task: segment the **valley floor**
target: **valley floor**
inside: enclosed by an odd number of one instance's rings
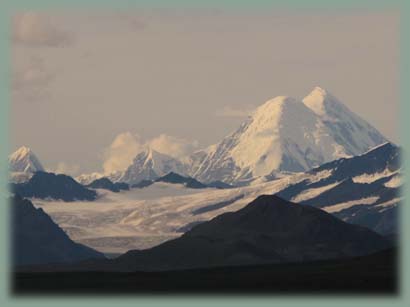
[[[396,250],[390,249],[368,256],[351,259],[292,264],[282,264],[236,267],[227,267],[178,271],[121,273],[95,272],[60,272],[38,273],[22,272],[14,274],[13,283],[13,291],[14,295],[69,294],[93,294],[104,295],[127,294],[171,294],[175,293],[188,294],[236,294],[240,295],[259,294],[317,294],[392,295],[398,295],[398,276]]]

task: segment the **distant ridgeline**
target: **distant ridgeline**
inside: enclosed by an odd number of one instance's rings
[[[196,189],[214,188],[221,189],[225,189],[234,188],[234,186],[225,183],[220,181],[216,181],[205,184],[191,177],[187,177],[173,172],[171,172],[161,177],[154,180],[143,180],[136,184],[132,185],[132,187],[137,188],[142,188],[147,187],[157,182],[161,182],[175,184],[181,184],[187,188]]]
[[[56,175],[56,174],[38,171],[26,182],[22,183],[11,183],[11,191],[18,195],[24,197],[45,199],[47,198],[66,201],[85,200],[91,201],[96,199],[97,193],[93,190],[88,189],[80,184],[71,177],[66,175],[60,174]]]
[[[119,192],[122,190],[129,190],[129,186],[127,183],[119,182],[114,183],[106,177],[102,177],[102,178],[97,179],[85,186],[87,187],[95,189],[104,189],[109,190],[113,192]]]

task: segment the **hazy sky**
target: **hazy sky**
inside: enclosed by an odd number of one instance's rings
[[[355,112],[368,121],[394,142],[398,142],[396,124],[398,108],[398,14],[394,12],[311,12],[295,11],[233,12],[216,10],[196,11],[146,11],[116,12],[25,13],[15,16],[13,23],[13,75],[11,131],[12,149],[22,145],[31,147],[46,167],[74,174],[112,168],[147,143],[158,149],[170,150],[176,156],[217,142],[223,137],[237,128],[251,110],[274,96],[287,95],[302,99],[316,85],[326,88]]]

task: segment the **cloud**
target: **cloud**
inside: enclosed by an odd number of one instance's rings
[[[180,158],[192,153],[196,148],[197,150],[199,145],[197,141],[189,141],[185,139],[171,136],[164,134],[162,134],[157,137],[149,141],[149,146],[153,149],[161,153],[163,153],[175,158]]]
[[[133,134],[130,132],[124,132],[117,135],[112,143],[104,152],[103,157],[104,155],[103,169],[105,174],[108,174],[117,171],[125,170],[132,162],[135,156],[146,148],[149,147],[161,153],[166,154],[175,158],[180,158],[193,152],[199,145],[197,141],[190,141],[185,139],[163,134],[148,140],[144,141],[142,139],[138,134]]]
[[[125,132],[116,136],[114,140],[110,146],[105,150],[104,154],[104,158],[103,169],[106,174],[125,169],[130,165],[133,159],[137,154],[143,150],[143,144],[140,137],[130,132]]]
[[[32,46],[43,46],[56,47],[65,45],[70,42],[70,37],[67,32],[57,28],[52,22],[50,18],[46,15],[34,12],[27,12],[15,15],[13,19],[12,36],[14,41],[20,43]]]
[[[80,166],[76,164],[69,164],[64,162],[60,162],[57,166],[55,171],[54,172],[58,174],[65,174],[69,175],[74,176],[78,175],[80,170]]]
[[[216,116],[221,117],[237,117],[241,118],[250,116],[256,108],[255,106],[251,105],[252,106],[248,106],[241,108],[237,108],[229,106],[226,106],[216,112]]]

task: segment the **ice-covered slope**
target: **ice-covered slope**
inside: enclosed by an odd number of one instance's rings
[[[386,142],[386,140],[379,132],[363,119],[351,111],[333,95],[323,88],[315,87],[313,91],[303,99],[303,103],[318,115],[331,132],[334,139],[343,146],[345,151],[350,155],[357,155],[363,153],[376,145]]]
[[[43,167],[39,160],[30,148],[22,146],[9,156],[8,162],[9,160],[10,177],[13,182],[23,182],[29,180],[33,173],[40,171],[44,171]]]
[[[204,182],[219,180],[229,183],[236,183],[247,182],[273,173],[305,171],[329,161],[346,156],[360,154],[379,144],[386,142],[384,138],[371,126],[350,111],[341,102],[317,86],[302,102],[289,97],[280,96],[268,101],[255,110],[253,115],[244,122],[237,131],[226,137],[218,144],[210,146],[207,150],[196,153],[190,160],[192,167],[190,175]]]

